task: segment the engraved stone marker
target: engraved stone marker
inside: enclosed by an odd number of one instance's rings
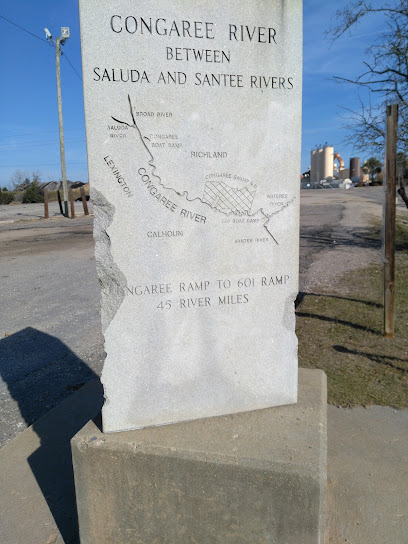
[[[294,300],[298,290],[298,237],[301,106],[302,1],[298,0],[231,0],[179,1],[80,0],[81,34],[89,171],[95,214],[96,261],[102,292],[102,317],[107,355],[102,377],[106,399],[103,411],[103,431],[120,431],[297,402],[297,342],[295,334]]]

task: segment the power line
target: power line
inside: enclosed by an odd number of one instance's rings
[[[75,68],[69,59],[65,52],[61,51],[62,56],[63,55],[70,65],[80,80],[82,81],[82,77],[81,76]]]
[[[27,167],[31,167],[56,166],[60,166],[60,163],[42,163],[40,164],[27,164],[7,165],[0,165],[0,168],[14,168]],[[71,162],[73,161],[68,161],[69,164],[87,164],[87,162],[79,161]]]
[[[50,145],[55,143],[54,139],[53,141],[47,141],[38,143],[24,142],[21,143],[17,142],[10,143],[4,144],[0,144],[0,150],[7,149],[14,146],[19,148],[24,147],[32,147],[45,146]],[[73,143],[84,142],[86,141],[83,137],[82,139],[66,140],[69,143]]]
[[[54,45],[53,41],[49,41],[44,39],[24,28],[3,16],[1,15],[0,14],[0,18],[4,19],[4,20],[25,32],[50,46]],[[82,81],[82,79],[80,75],[71,62],[65,53],[61,51],[61,53],[66,59],[80,80]]]
[[[46,40],[36,35],[24,28],[10,20],[5,17],[1,15],[0,14],[0,18],[4,19],[4,20],[20,29],[30,35],[49,45],[49,42]]]
[[[54,134],[58,132],[58,130],[57,129],[53,129],[51,130],[45,130],[27,133],[15,134],[10,137],[18,138],[16,137],[29,136],[43,134],[47,134],[51,133]],[[79,127],[77,128],[72,128],[64,129],[64,132],[68,132],[83,131],[83,127]],[[31,143],[31,141],[27,142],[23,142],[26,143]],[[1,142],[0,145],[2,145]]]

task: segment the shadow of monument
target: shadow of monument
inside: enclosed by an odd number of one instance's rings
[[[103,391],[95,373],[62,342],[56,338],[33,328],[27,328],[0,341],[0,374],[7,386],[10,395],[18,404],[22,416],[28,425],[32,426],[40,441],[40,447],[29,456],[27,460],[65,543],[74,543],[79,542],[78,524],[70,443],[71,437],[100,411],[103,401]],[[60,403],[83,385],[92,379],[91,396],[77,392],[78,402],[70,403],[68,407]],[[49,411],[56,406],[55,410]]]

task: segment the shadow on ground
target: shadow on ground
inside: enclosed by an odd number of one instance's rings
[[[394,369],[399,370],[402,372],[406,372],[408,370],[408,359],[392,356],[374,353],[365,352],[360,350],[356,350],[350,349],[344,346],[338,345],[333,345],[333,349],[338,352],[357,356],[365,357],[369,360],[375,363],[388,366]],[[395,362],[401,363],[405,363],[407,366],[398,366]]]
[[[17,402],[22,416],[39,437],[41,445],[28,459],[29,465],[47,502],[49,508],[65,543],[79,543],[78,524],[70,443],[71,438],[100,410],[103,402],[102,386],[98,387],[96,404],[71,414],[65,414],[51,424],[44,424],[44,419],[37,419],[58,404],[86,382],[98,376],[64,344],[56,338],[32,328],[27,328],[0,341],[0,374],[7,386],[11,397]]]
[[[341,319],[337,317],[331,317],[319,314],[308,312],[301,312],[299,309],[306,297],[314,297],[331,298],[339,300],[343,300],[369,306],[370,307],[379,308],[383,305],[373,302],[354,298],[338,296],[339,295],[320,294],[303,292],[299,292],[296,298],[295,303],[296,315],[299,317],[316,319],[322,321],[335,324],[343,325],[352,329],[367,332],[376,335],[381,335],[381,331],[350,321]]]
[[[371,228],[356,228],[351,231],[338,232],[334,233],[332,228],[326,231],[322,231],[321,225],[317,227],[302,227],[300,233],[300,241],[301,247],[311,245],[318,249],[332,248],[342,246],[348,247],[369,248],[373,248],[377,249],[381,247],[381,239],[376,235],[376,231]]]
[[[354,322],[348,321],[333,317],[330,317],[318,314],[307,312],[299,312],[299,311],[295,313],[298,317],[307,318],[311,318],[315,319],[329,323],[346,326],[354,330],[356,330],[371,333],[371,334],[381,336],[381,332],[379,331],[363,325],[360,325]]]
[[[382,304],[376,302],[360,299],[341,296],[340,295],[326,294],[327,293],[320,294],[312,292],[308,292],[300,291],[297,296],[295,302],[295,308],[298,308],[302,303],[306,297],[318,297],[335,299],[348,301],[351,302],[361,303],[361,304],[376,308],[383,308]]]

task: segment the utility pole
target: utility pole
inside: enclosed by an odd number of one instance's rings
[[[60,156],[61,160],[61,173],[63,190],[64,208],[64,216],[69,218],[68,209],[68,191],[66,171],[65,154],[63,124],[62,102],[60,68],[60,63],[61,47],[70,36],[69,29],[68,27],[61,27],[61,36],[56,38],[54,43],[52,36],[47,28],[44,29],[46,34],[47,40],[55,44],[56,54],[56,66],[57,88],[58,111],[59,121]]]

